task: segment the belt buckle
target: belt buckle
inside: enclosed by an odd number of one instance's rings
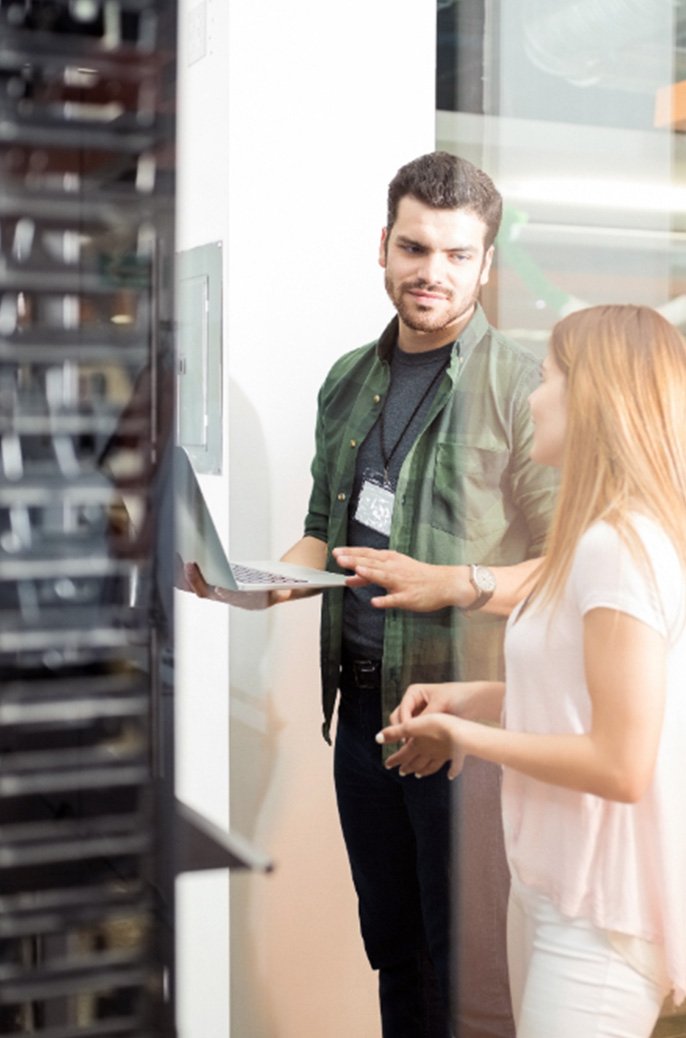
[[[352,661],[352,666],[355,684],[360,690],[376,690],[379,686],[379,665],[377,661],[371,660],[356,659]]]

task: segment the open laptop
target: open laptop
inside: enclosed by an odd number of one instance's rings
[[[174,446],[174,469],[176,550],[184,563],[193,562],[197,563],[207,583],[234,591],[246,591],[262,592],[275,589],[342,587],[347,576],[293,564],[280,562],[231,562],[227,557],[199,485],[189,457],[182,447]]]

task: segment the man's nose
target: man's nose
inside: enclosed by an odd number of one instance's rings
[[[445,268],[442,256],[436,252],[427,252],[421,256],[419,265],[420,275],[427,283],[437,285],[442,284],[445,279]]]

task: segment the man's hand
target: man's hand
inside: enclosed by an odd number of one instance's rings
[[[340,568],[354,570],[355,576],[346,581],[350,587],[377,584],[386,589],[388,594],[371,599],[373,605],[378,608],[398,608],[416,612],[429,612],[449,606],[466,606],[475,598],[475,592],[469,581],[469,571],[467,566],[443,566],[421,562],[396,551],[367,548],[340,547],[332,551]]]
[[[231,605],[248,610],[262,610],[289,599],[292,593],[291,589],[263,591],[234,591],[221,587],[208,585],[196,563],[191,563],[182,564],[183,586],[177,576],[177,587],[193,592],[198,597]]]
[[[468,608],[476,599],[476,591],[471,583],[469,565],[437,565],[421,562],[396,551],[367,548],[338,547],[332,551],[340,568],[354,570],[355,576],[346,580],[349,587],[357,587],[375,583],[386,589],[387,594],[375,597],[371,601],[376,608],[397,608],[417,612],[431,612],[445,607]],[[514,565],[490,567],[496,579],[496,589],[491,599],[481,608],[482,612],[506,617],[529,590],[541,560],[531,559]]]
[[[235,591],[222,587],[208,585],[196,562],[184,563],[177,553],[176,564],[175,585],[182,590],[194,592],[198,597],[220,602],[248,610],[263,610],[277,604],[309,597],[320,593],[321,589],[300,588],[276,589],[265,591]],[[323,570],[326,568],[327,548],[326,543],[310,536],[304,536],[282,557],[282,561],[289,562]]]

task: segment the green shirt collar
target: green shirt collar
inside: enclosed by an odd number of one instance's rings
[[[459,356],[465,361],[476,346],[486,334],[489,328],[487,320],[481,305],[477,302],[473,316],[455,344]],[[394,346],[397,341],[399,321],[396,315],[387,326],[381,335],[377,343],[377,355],[382,361],[390,362]]]

